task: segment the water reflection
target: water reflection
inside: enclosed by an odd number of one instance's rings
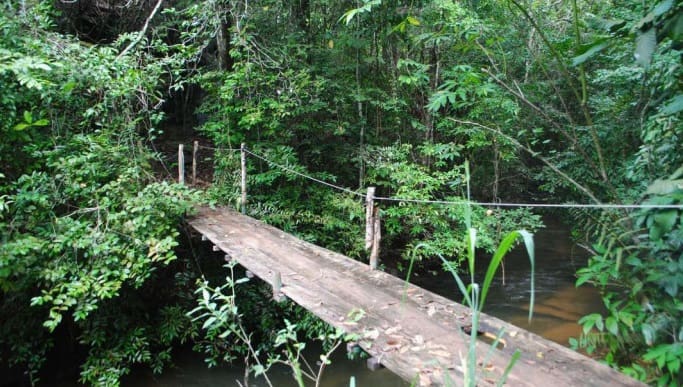
[[[161,375],[154,375],[148,371],[135,372],[121,382],[123,387],[142,387],[153,386],[176,387],[201,387],[244,386],[244,367],[232,366],[222,366],[208,369],[202,360],[202,356],[189,350],[185,350],[174,356],[175,367],[166,371]],[[348,387],[351,376],[355,378],[356,386],[389,387],[397,387],[410,385],[386,369],[382,369],[373,372],[368,370],[364,360],[349,360],[341,347],[332,357],[332,364],[324,370],[321,385],[325,387]],[[293,387],[297,386],[288,367],[284,366],[279,366],[270,370],[268,375],[274,387]],[[249,377],[248,386],[253,387],[268,387],[266,381],[261,378]],[[307,349],[307,359],[314,362],[322,351],[318,346]],[[312,382],[306,386],[316,385]]]

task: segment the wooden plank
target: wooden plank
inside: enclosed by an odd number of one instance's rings
[[[331,325],[357,335],[359,345],[393,372],[410,382],[416,381],[418,385],[461,385],[463,380],[463,358],[467,353],[469,336],[461,330],[469,324],[470,317],[468,308],[380,271],[372,270],[365,264],[298,239],[282,231],[232,210],[200,208],[195,216],[189,219],[188,223],[219,248],[257,276],[274,286],[280,272],[280,292]],[[597,386],[612,385],[639,386],[643,384],[569,349],[493,317],[483,314],[481,318],[482,329],[494,335],[503,330],[502,338],[506,345],[501,349],[494,349],[482,340],[476,344],[483,384],[494,384],[502,374],[515,349],[523,353],[508,378],[508,384],[516,386]]]

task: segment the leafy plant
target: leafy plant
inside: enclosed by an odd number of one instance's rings
[[[206,280],[198,282],[198,306],[187,314],[193,321],[202,323],[201,329],[205,331],[207,343],[230,342],[231,345],[220,348],[207,347],[209,356],[208,361],[210,365],[216,365],[219,356],[226,361],[233,360],[236,353],[244,356],[250,371],[255,377],[262,377],[269,386],[273,385],[267,374],[275,364],[284,364],[292,370],[292,375],[297,385],[303,387],[307,379],[319,386],[326,366],[330,364],[330,355],[344,342],[354,338],[338,329],[334,330],[307,312],[298,324],[291,323],[286,317],[277,316],[284,322],[284,327],[272,331],[272,346],[268,343],[259,343],[246,325],[246,315],[239,305],[238,285],[248,282],[248,277],[235,279],[236,260],[225,265],[229,271],[225,284],[212,288]],[[326,345],[326,350],[320,357],[320,366],[315,370],[304,357],[302,353],[307,344],[298,340],[299,331],[307,334],[307,338],[315,337]],[[313,318],[315,327],[309,323]],[[263,331],[264,326],[257,327]]]
[[[467,355],[462,359],[464,374],[462,383],[466,386],[477,386],[480,373],[476,346],[478,339],[480,313],[484,307],[487,295],[496,272],[505,256],[515,244],[516,240],[521,236],[527,251],[531,265],[529,320],[532,318],[534,301],[534,266],[535,260],[533,236],[527,230],[518,230],[508,233],[499,244],[494,253],[488,267],[481,287],[474,280],[475,266],[475,252],[477,244],[477,229],[472,227],[472,210],[468,201],[466,206],[465,221],[468,227],[464,239],[467,269],[470,273],[469,284],[465,284],[456,268],[445,258],[440,253],[438,255],[446,270],[451,273],[466,304],[470,309],[471,330]],[[498,385],[503,385],[509,373],[521,354],[517,349],[512,356],[509,363],[498,381]],[[494,351],[503,332],[499,332],[497,337],[489,350]],[[423,243],[416,246],[416,249],[429,248],[428,243]],[[466,163],[465,169],[467,181],[469,184],[469,169]]]
[[[683,167],[667,179],[658,180],[647,189],[646,205],[675,206],[671,208],[646,208],[635,213],[619,225],[620,234],[612,226],[594,246],[595,253],[588,266],[578,272],[577,286],[589,282],[601,289],[607,310],[607,315],[591,314],[580,319],[585,336],[597,335],[599,340],[575,340],[572,344],[594,351],[604,352],[605,359],[612,365],[621,367],[627,373],[641,380],[662,385],[677,385],[680,381],[679,376],[681,353],[679,349],[683,331],[681,309],[680,290],[683,286],[683,228],[681,224],[681,209],[674,207],[683,203],[683,192],[678,186]]]

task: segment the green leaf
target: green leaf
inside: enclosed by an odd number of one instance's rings
[[[204,323],[202,327],[202,329],[206,329],[212,325],[216,321],[216,317],[209,317]]]
[[[471,275],[473,275],[475,268],[475,255],[477,236],[477,230],[474,228],[469,228],[466,241],[468,250],[467,252],[468,264]]]
[[[641,331],[643,335],[645,341],[647,345],[652,345],[656,336],[656,332],[654,328],[650,324],[644,323],[641,327]]]
[[[585,62],[609,46],[609,41],[605,39],[602,39],[595,42],[588,46],[582,54],[577,56],[572,59],[572,66],[577,66]]]
[[[33,121],[31,112],[27,111],[24,111],[23,115],[25,123],[31,124]]]
[[[616,319],[612,316],[608,317],[607,317],[605,321],[605,325],[607,329],[612,335],[617,336],[619,332],[617,319]]]
[[[14,126],[14,130],[19,131],[25,130],[25,129],[30,127],[32,125],[24,123],[20,123]]]
[[[672,115],[677,113],[683,110],[683,94],[678,94],[668,101],[666,105],[661,108],[660,113],[665,116]]]
[[[62,86],[62,90],[63,92],[68,94],[69,93],[76,87],[77,83],[74,81],[69,81]]]
[[[513,247],[516,240],[519,235],[519,231],[513,231],[506,235],[500,243],[487,269],[483,283],[479,306],[479,310],[481,311],[485,302],[487,294],[496,271],[502,260],[512,247]]]
[[[637,36],[636,41],[635,58],[637,63],[641,66],[645,68],[649,67],[653,54],[656,48],[656,29],[657,28],[653,27],[642,33]]]
[[[441,260],[444,265],[451,274],[456,282],[461,293],[465,299],[466,304],[470,306],[470,307],[474,307],[472,303],[472,299],[464,283],[459,276],[455,268],[451,265],[449,265],[447,260],[442,256],[439,253],[438,256]]]
[[[601,332],[603,329],[603,325],[602,316],[597,313],[593,313],[583,317],[579,320],[579,324],[583,325],[583,333],[588,334],[595,325]]]
[[[45,126],[49,125],[49,121],[46,119],[40,119],[36,121],[31,125],[36,126]]]
[[[656,179],[647,189],[645,194],[660,195],[666,195],[675,192],[676,190],[683,189],[683,179],[673,180],[668,180]]]
[[[671,0],[663,0],[653,9],[652,14],[656,17],[660,16],[669,11],[672,7],[675,1]]]
[[[660,228],[663,233],[667,233],[671,231],[676,222],[678,218],[678,211],[674,209],[670,209],[672,210],[659,211],[653,216],[655,224]]]
[[[528,319],[531,320],[533,314],[535,299],[535,278],[535,249],[533,237],[533,234],[525,230],[519,230],[519,232],[522,236],[527,252],[530,262],[531,275],[530,286],[530,294],[529,315]]]
[[[420,25],[420,21],[414,17],[412,16],[408,16],[406,19],[408,23],[414,26],[418,26]]]
[[[507,365],[503,374],[497,384],[497,387],[504,386],[508,376],[510,372],[518,360],[521,356],[521,353],[519,349],[516,349]]]

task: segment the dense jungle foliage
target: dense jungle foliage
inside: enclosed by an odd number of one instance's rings
[[[358,193],[373,185],[380,196],[411,200],[379,202],[383,226],[382,261],[402,269],[406,258],[418,258],[422,267],[441,267],[437,255],[448,257],[456,266],[464,257],[465,206],[425,204],[421,201],[465,202],[468,192],[464,163],[471,165],[471,197],[477,202],[604,203],[652,205],[641,209],[574,209],[555,212],[575,225],[575,238],[591,251],[591,262],[577,273],[577,285],[592,284],[601,290],[607,312],[582,318],[585,335],[571,342],[638,379],[660,385],[680,385],[683,354],[683,126],[680,119],[683,108],[683,3],[679,0],[636,1],[528,0],[342,0],[199,0],[63,1],[39,0],[0,1],[0,234],[0,372],[10,380],[34,383],[65,353],[80,360],[80,380],[87,384],[116,385],[135,363],[160,371],[171,361],[173,347],[189,342],[208,356],[210,365],[250,351],[243,342],[226,340],[219,325],[197,321],[189,311],[220,297],[209,295],[210,283],[226,273],[199,258],[180,221],[199,202],[239,205],[239,156],[230,150],[244,144],[267,160]],[[363,260],[363,203],[358,196],[319,185],[255,157],[249,158],[249,214],[318,244]],[[262,289],[246,284],[240,315],[263,330],[254,339],[265,350],[277,332],[291,333],[293,320],[306,333],[325,331],[321,324],[292,306],[265,305],[258,296]],[[158,150],[198,138],[218,150],[212,156],[213,184],[203,193],[171,182],[169,159]],[[509,230],[542,228],[539,214],[528,208],[474,207],[472,218],[482,248],[491,252]]]

